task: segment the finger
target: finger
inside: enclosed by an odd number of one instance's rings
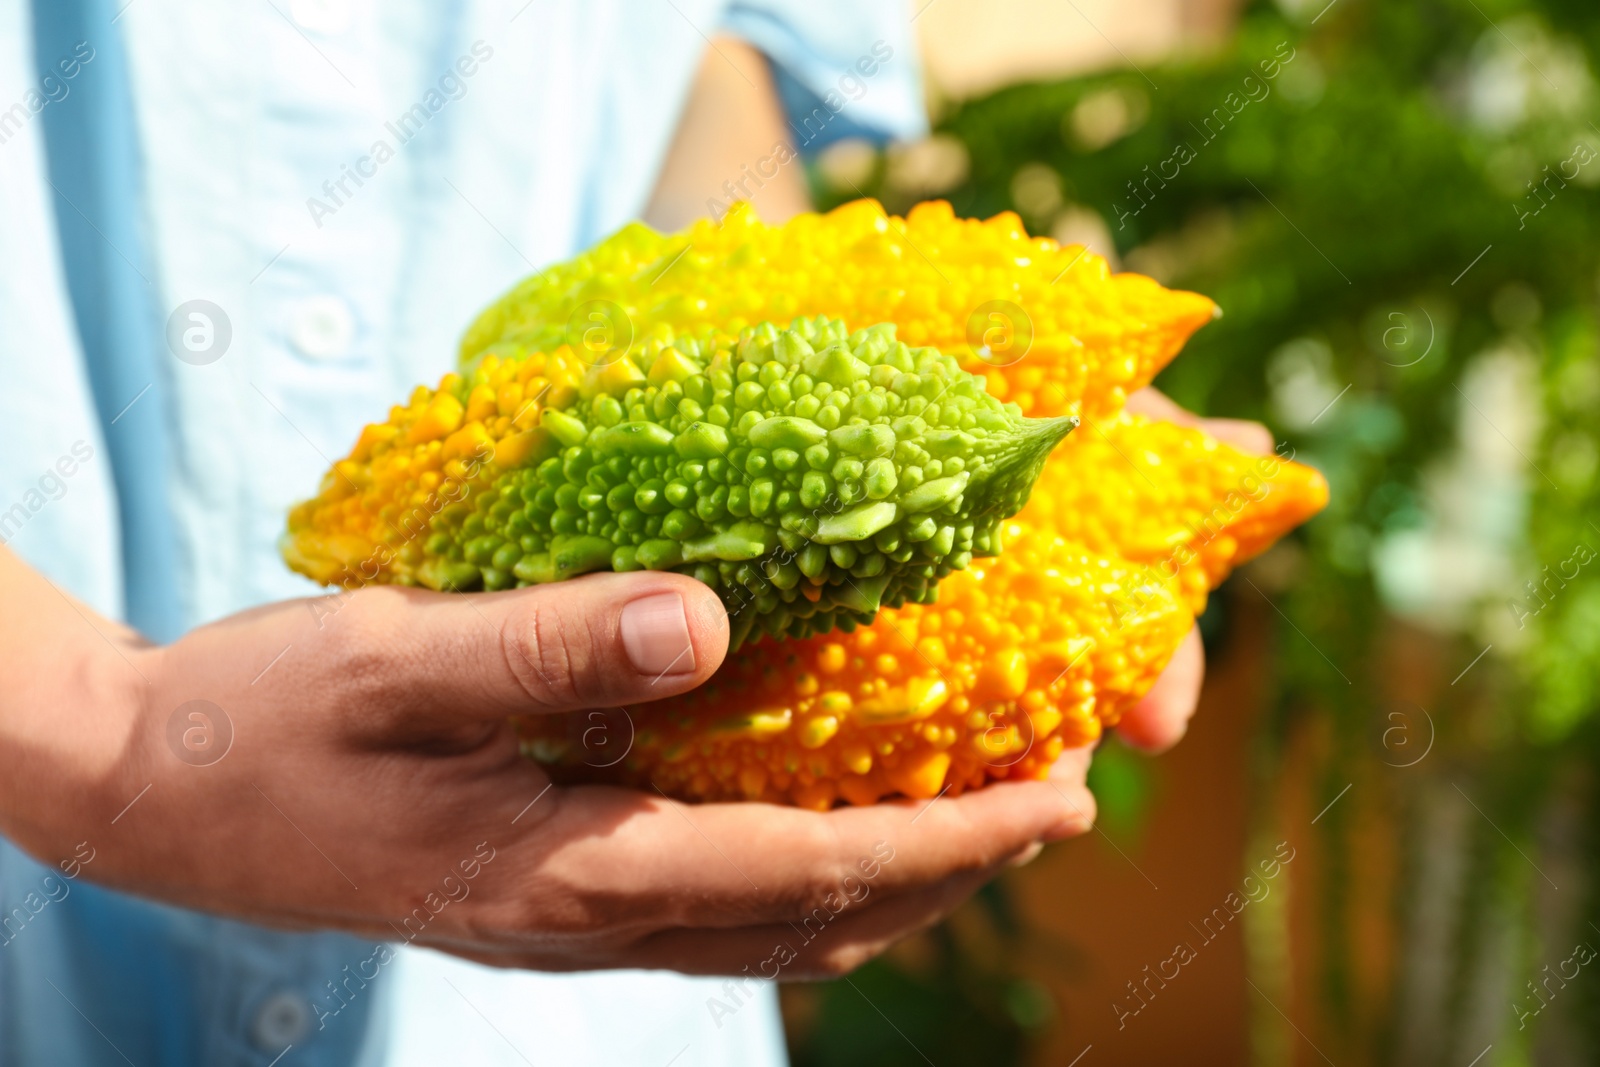
[[[864,884],[854,898],[834,895],[795,921],[716,932],[708,938],[705,931],[684,929],[667,930],[648,938],[629,953],[639,959],[635,966],[663,967],[694,974],[758,976],[769,979],[816,981],[844,976],[882,953],[895,943],[939,922],[1003,869],[1003,863],[955,876],[912,892],[882,900]]]
[[[1092,745],[1083,746],[1064,750],[1051,767],[1047,778],[1061,785],[1083,786],[1092,761],[1094,749]]]
[[[826,896],[865,880],[883,897],[917,890],[955,875],[985,869],[1041,840],[1053,840],[1086,832],[1093,817],[1093,800],[1080,782],[1004,782],[955,798],[888,803],[821,813],[756,803],[687,805],[627,790],[596,786],[571,787],[516,848],[516,872],[492,896],[485,893],[479,926],[496,929],[509,940],[536,929],[558,936],[579,936],[592,929],[629,931],[673,926],[721,928],[798,920]],[[583,905],[553,916],[547,913],[544,901],[579,900]]]
[[[819,900],[811,910],[789,921],[714,929],[676,927],[605,945],[543,943],[536,948],[492,946],[453,941],[425,941],[428,946],[493,966],[530,968],[556,972],[613,967],[664,969],[699,975],[732,975],[747,978],[816,980],[845,974],[876,956],[897,941],[939,921],[997,873],[1003,865],[994,865],[890,898],[882,897],[869,883],[857,882],[850,891]]]
[[[1124,408],[1133,414],[1189,426],[1198,426],[1202,419],[1179,405],[1153,386],[1146,386],[1129,395]]]
[[[328,627],[339,638],[335,654],[325,665],[339,679],[357,679],[368,695],[403,717],[496,719],[511,715],[618,706],[668,697],[706,681],[723,659],[728,639],[728,618],[719,597],[701,582],[672,572],[600,573],[548,585],[491,594],[440,594],[391,587],[358,591]]]
[[[1243,452],[1254,455],[1265,455],[1274,452],[1275,440],[1269,429],[1264,425],[1256,421],[1226,418],[1201,418],[1198,427],[1214,438]]]
[[[1197,706],[1205,669],[1203,648],[1198,629],[1192,628],[1153,687],[1137,705],[1125,714],[1116,728],[1119,735],[1134,748],[1153,753],[1168,749],[1181,739]]]
[[[1018,868],[1025,866],[1033,862],[1044,849],[1044,842],[1037,842],[1007,861],[1007,866]]]
[[[1065,750],[1051,767],[1047,779],[1058,788],[1063,799],[1071,808],[1081,828],[1080,833],[1085,833],[1092,828],[1097,817],[1097,800],[1087,786],[1087,773],[1093,757],[1093,746],[1085,746],[1080,748]]]
[[[810,890],[811,897],[836,887],[846,877],[873,873],[875,887],[887,895],[914,891],[957,874],[991,867],[1038,841],[1052,841],[1084,833],[1093,825],[1094,800],[1080,780],[999,782],[961,796],[842,808],[821,816],[834,843],[824,845],[817,860],[805,862],[809,869],[832,870],[833,876]],[[784,837],[774,834],[771,863],[783,863]],[[728,811],[729,817],[740,817],[740,811]]]
[[[1267,454],[1274,450],[1274,437],[1264,425],[1254,421],[1225,418],[1204,418],[1191,413],[1154,388],[1146,387],[1130,395],[1125,409],[1135,414],[1200,429],[1218,440],[1250,454]]]

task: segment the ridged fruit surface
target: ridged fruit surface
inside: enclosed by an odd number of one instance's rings
[[[437,441],[443,462],[491,457],[470,498],[443,508],[429,520],[427,536],[404,544],[383,577],[458,592],[557,582],[596,570],[672,570],[692,575],[721,593],[733,622],[733,648],[753,632],[797,638],[872,619],[881,606],[932,600],[938,580],[997,549],[996,526],[1021,507],[1049,452],[1076,424],[1073,418],[1030,419],[985,393],[985,383],[936,349],[899,343],[892,323],[848,333],[841,321],[820,319],[746,329],[736,343],[714,338],[648,342],[585,371],[576,388],[547,389],[536,421],[500,413],[505,363],[492,356],[437,392],[419,394],[372,445],[365,469],[356,461],[291,515],[285,550],[292,564],[317,576],[347,582],[373,550],[344,525],[353,517],[369,535],[404,531],[386,520],[383,484],[368,499],[355,493],[374,470],[429,458]],[[340,554],[348,541],[360,559]]]
[[[748,561],[717,560],[752,597],[729,601],[736,637],[749,636],[706,686],[686,695],[620,710],[525,720],[525,750],[563,780],[624,782],[692,800],[755,799],[813,807],[959,792],[1002,778],[1041,777],[1063,748],[1092,742],[1148,692],[1218,582],[1326,504],[1322,475],[1281,456],[1249,456],[1196,430],[1125,414],[1127,395],[1146,384],[1217,311],[1209,299],[1111,270],[1095,254],[1027,235],[1009,212],[984,221],[956,219],[946,203],[921,204],[900,220],[862,201],[769,227],[744,207],[671,236],[631,225],[579,257],[527,279],[489,307],[463,337],[460,374],[414,394],[327,475],[320,496],[292,514],[284,553],[295,568],[325,582],[393,581],[461,586],[428,563],[441,554],[472,565],[483,588],[525,583],[517,563],[553,548],[510,526],[550,487],[524,484],[550,457],[544,414],[605,393],[631,415],[668,347],[697,370],[721,348],[770,339],[796,316],[838,319],[851,345],[891,326],[903,346],[936,348],[985,381],[984,399],[1013,403],[1025,416],[1083,420],[1043,467],[1026,507],[969,547],[952,521],[951,550],[970,565],[938,581],[934,603],[916,586],[858,627],[862,614],[836,610],[831,633],[801,634],[772,573],[739,575]],[[835,495],[818,519],[858,490],[872,504],[863,469],[826,467]],[[828,549],[838,595],[860,580],[861,555]],[[696,480],[690,490],[732,502],[734,483]],[[779,371],[755,369],[751,379],[770,395]],[[895,454],[897,490],[907,462]]]
[[[942,200],[920,204],[902,218],[887,216],[874,200],[859,200],[824,214],[804,214],[782,225],[763,224],[745,204],[736,205],[719,224],[706,219],[675,235],[661,235],[638,223],[625,228],[577,258],[526,279],[485,311],[462,339],[463,363],[489,352],[513,356],[567,345],[603,350],[660,327],[691,334],[710,328],[731,336],[756,323],[819,315],[840,319],[852,330],[892,321],[906,345],[937,347],[989,379],[991,395],[1017,403],[1025,415],[1109,416],[1119,410],[1130,392],[1147,384],[1193,333],[1217,315],[1215,303],[1199,294],[1170,290],[1141,275],[1111,272],[1105,260],[1085,249],[1027,235],[1017,215],[1007,212],[982,221],[957,218]]]
[[[1149,689],[1205,604],[1207,594],[1232,568],[1323,507],[1328,488],[1316,470],[1273,456],[1250,456],[1194,430],[1124,415],[1103,426],[1104,436],[1080,429],[1051,457],[1027,507],[1003,529],[1003,552],[941,582],[937,603],[884,610],[872,625],[847,634],[756,645],[729,659],[707,686],[679,697],[629,708],[598,731],[582,715],[525,721],[527,749],[566,779],[622,781],[697,800],[758,799],[825,809],[836,802],[867,803],[896,794],[919,798],[962,792],[994,780],[1042,777],[1063,749],[1093,742]]]

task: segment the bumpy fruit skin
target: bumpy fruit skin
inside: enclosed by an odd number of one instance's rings
[[[1245,454],[1196,429],[1125,413],[1077,432],[1052,455],[1018,521],[1030,527],[1045,528],[1070,543],[1153,568],[1165,580],[1176,580],[1183,600],[1196,616],[1204,610],[1209,591],[1222,583],[1233,568],[1261,553],[1289,530],[1314,516],[1327,503],[1328,485],[1320,472],[1276,453],[1260,456]]]
[[[701,691],[599,717],[597,712],[524,721],[525,750],[562,779],[634,783],[693,800],[758,799],[816,807],[963,791],[997,779],[1042,777],[1063,748],[1091,742],[1145,694],[1226,573],[1324,506],[1328,489],[1318,472],[1278,457],[1249,457],[1194,430],[1123,415],[1126,395],[1146,384],[1217,311],[1209,299],[1110,270],[1099,256],[1028,235],[1009,212],[984,221],[955,219],[947,203],[924,203],[899,220],[862,201],[769,227],[740,204],[722,221],[666,236],[632,225],[578,258],[524,281],[489,308],[462,339],[462,375],[394,410],[388,425],[368,427],[350,458],[334,466],[317,501],[297,509],[284,552],[301,571],[326,582],[415,581],[432,520],[448,507],[493,515],[492,475],[537,445],[542,407],[567,405],[590,369],[631,344],[659,347],[674,335],[731,339],[758,322],[824,314],[855,330],[890,322],[907,345],[937,345],[987,380],[988,393],[1039,417],[1081,416],[1085,423],[1052,455],[1026,509],[1000,528],[1005,552],[944,578],[935,603],[885,607],[871,625],[797,640],[746,643]]]
[[[843,320],[851,330],[892,321],[905,344],[938,347],[988,379],[990,394],[1016,403],[1027,415],[1105,417],[1117,413],[1129,393],[1149,383],[1193,332],[1214,318],[1218,308],[1203,295],[1169,290],[1143,275],[1112,273],[1104,259],[1085,249],[1027,235],[1017,215],[1007,212],[983,221],[956,218],[945,201],[924,202],[902,218],[888,216],[874,200],[859,200],[824,214],[803,214],[782,225],[764,225],[745,204],[736,204],[719,224],[706,220],[670,236],[632,224],[579,257],[524,280],[483,313],[462,339],[461,359],[468,364],[487,352],[503,356],[621,341],[607,332],[667,327],[684,334],[714,328],[729,337],[759,322],[820,315]]]
[[[578,385],[552,394],[525,435],[481,433],[495,445],[475,494],[431,519],[420,557],[388,572],[436,589],[488,590],[551,582],[598,570],[672,570],[692,574],[721,593],[731,616],[734,648],[753,632],[797,638],[870,621],[881,606],[931,600],[937,580],[998,549],[997,525],[1022,506],[1048,452],[1076,424],[1074,419],[1029,420],[984,392],[984,383],[934,348],[909,349],[887,324],[849,333],[842,323],[818,318],[781,330],[763,322],[733,343],[708,338],[648,343],[585,369]],[[452,389],[418,399],[419,413],[378,447],[429,448],[436,432],[449,432],[441,456],[465,433],[458,451],[479,439],[466,420],[479,390],[487,416],[496,370],[480,368]],[[337,493],[291,515],[289,535],[296,563],[314,554],[319,506],[337,510],[346,496]]]
[[[1325,506],[1328,488],[1320,473],[1279,456],[1251,457],[1192,429],[1124,414],[1121,404],[1174,356],[1190,334],[1217,314],[1211,301],[1131,275],[1112,275],[1094,255],[1026,236],[1015,216],[957,221],[944,204],[923,204],[900,221],[866,201],[767,228],[745,212],[670,239],[633,229],[596,248],[583,268],[524,284],[488,311],[463,342],[463,357],[528,336],[565,336],[563,317],[585,300],[615,300],[641,325],[699,323],[709,310],[685,293],[728,292],[743,314],[766,314],[780,308],[893,321],[902,337],[940,343],[986,377],[991,395],[1006,397],[1034,416],[1082,415],[1086,423],[1052,454],[1026,508],[1004,528],[1005,552],[942,581],[936,604],[886,609],[865,629],[778,644],[763,641],[732,658],[701,691],[634,708],[599,732],[582,715],[524,723],[525,749],[563,779],[629,783],[691,800],[758,799],[822,809],[897,795],[926,798],[1009,778],[1040,778],[1064,748],[1090,743],[1148,691],[1215,588],[1230,571]],[[997,359],[969,344],[970,311],[996,298],[1023,308],[1033,337],[1025,356]],[[664,299],[655,291],[686,265],[691,268]]]
[[[1277,456],[1248,456],[1195,430],[1123,414],[1091,433],[1080,430],[1050,459],[1028,506],[1005,528],[1005,552],[941,582],[937,604],[882,611],[872,626],[849,633],[755,647],[728,661],[705,687],[679,697],[629,708],[626,719],[597,734],[579,717],[529,719],[523,726],[526,750],[561,778],[651,785],[672,796],[698,800],[756,799],[825,809],[840,801],[862,805],[895,794],[918,798],[958,793],[995,780],[1041,778],[1063,749],[1093,742],[1148,690],[1205,604],[1206,594],[1230,569],[1324,506],[1328,487],[1318,472]]]
[[[1193,621],[1173,586],[1129,561],[1089,553],[1041,530],[1010,523],[1005,552],[941,582],[937,603],[884,610],[871,627],[798,641],[758,644],[727,662],[706,686],[677,698],[627,708],[627,716],[597,732],[584,716],[541,717],[524,721],[525,750],[563,780],[602,780],[660,788],[666,795],[697,800],[761,800],[825,810],[838,801],[867,805],[893,793],[921,799],[976,788],[994,779],[1042,777],[1065,747],[1090,743],[1141,694]]]

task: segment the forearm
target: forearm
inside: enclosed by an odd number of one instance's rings
[[[810,208],[809,193],[798,152],[794,149],[767,60],[752,46],[731,38],[716,38],[706,51],[644,218],[662,230],[676,230],[705,215],[718,216],[733,200],[749,200],[763,219],[774,224]]]
[[[146,684],[140,664],[148,645],[135,631],[105,619],[64,592],[4,547],[0,547],[0,635],[0,764],[0,832],[41,858],[64,841],[72,823],[97,816],[101,787],[113,777],[134,727]]]

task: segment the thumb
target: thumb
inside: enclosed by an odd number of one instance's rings
[[[1248,454],[1266,455],[1274,452],[1275,440],[1270,430],[1260,423],[1243,419],[1200,417],[1188,411],[1154,388],[1148,386],[1130,395],[1125,408],[1132,413],[1201,430],[1218,440]]]
[[[413,715],[494,718],[510,715],[611,707],[662,699],[703,683],[723,661],[729,636],[728,616],[720,599],[709,587],[687,576],[663,572],[594,574],[553,584],[489,594],[440,594],[392,588],[367,590],[356,596],[378,633],[358,623],[358,641],[386,646],[393,675],[380,687],[390,693],[393,708]]]

